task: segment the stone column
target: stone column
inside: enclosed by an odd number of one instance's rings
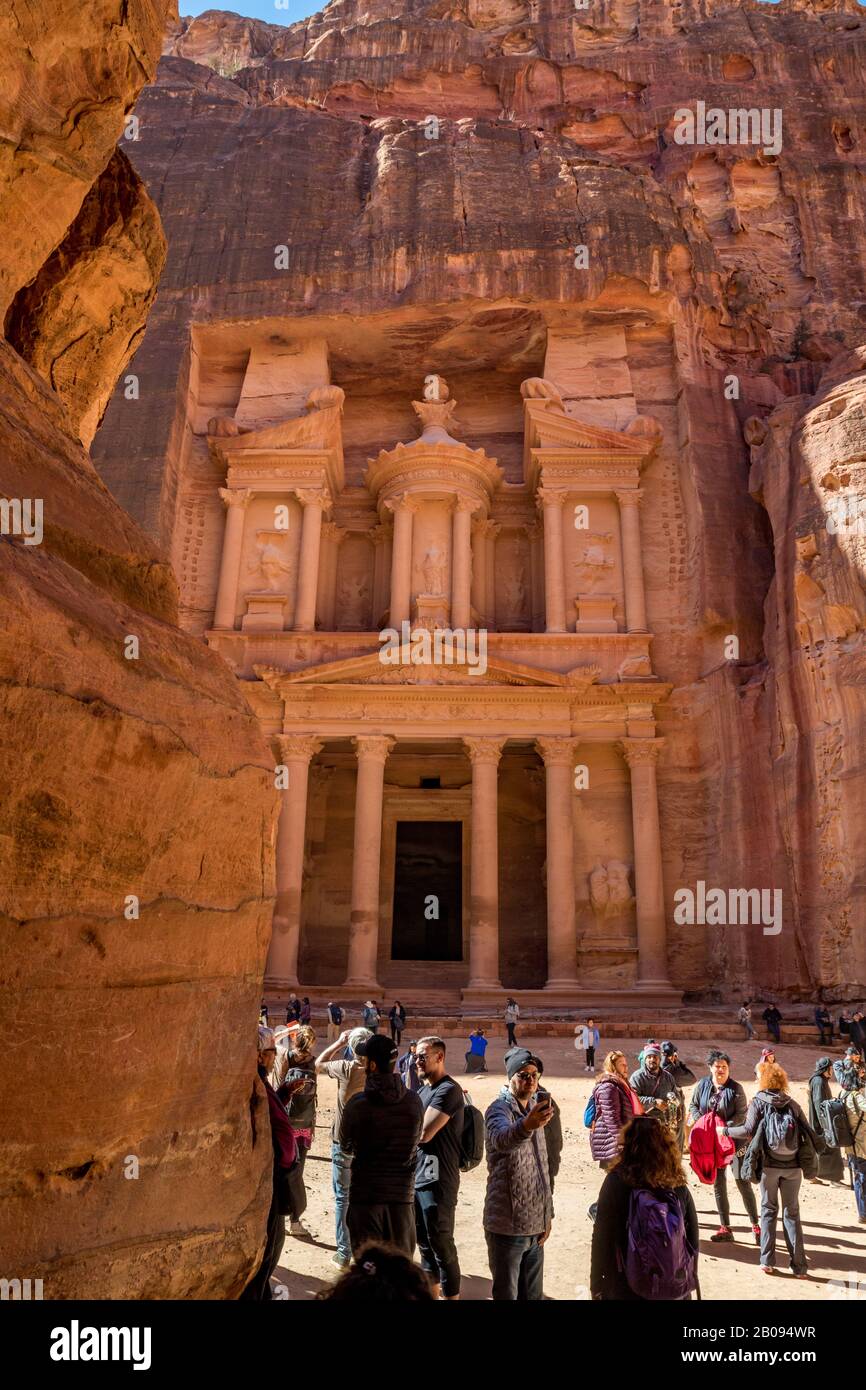
[[[266,985],[280,989],[298,987],[298,958],[300,931],[309,767],[311,759],[323,746],[320,740],[308,735],[279,735],[276,739],[280,761],[288,770],[288,784],[281,794],[283,799],[279,815],[276,848],[276,902],[266,970]]]
[[[219,488],[219,494],[227,510],[217,594],[214,615],[214,627],[218,629],[233,629],[235,624],[239,570],[243,539],[245,511],[253,493],[247,489]]]
[[[463,741],[471,760],[472,777],[469,976],[468,989],[502,989],[499,979],[498,857],[498,766],[505,739],[466,737]]]
[[[452,525],[452,591],[450,620],[452,629],[466,629],[471,627],[472,540],[472,514],[478,504],[471,498],[458,498],[453,514]]]
[[[496,575],[495,552],[496,539],[501,529],[501,525],[490,520],[484,523],[484,542],[486,553],[485,567],[486,587],[485,607],[487,627],[493,631],[496,627]]]
[[[315,621],[320,547],[323,511],[331,504],[328,491],[316,489],[297,489],[296,494],[303,507],[297,593],[293,626],[295,631],[314,631]]]
[[[639,509],[643,495],[640,489],[616,492],[620,514],[624,587],[627,631],[644,633],[647,629]]]
[[[393,541],[391,573],[389,625],[399,632],[402,623],[411,619],[411,590],[413,539],[413,517],[418,508],[418,502],[409,495],[403,495],[385,502],[385,507],[394,513]]]
[[[544,574],[543,567],[542,528],[538,521],[526,525],[526,531],[530,548],[531,602],[531,631],[543,631],[545,626]]]
[[[342,987],[345,992],[352,990],[381,993],[381,988],[376,981],[378,943],[380,870],[384,769],[387,757],[395,743],[391,737],[364,734],[353,739],[358,758],[358,769],[355,808],[349,947],[347,977]]]
[[[567,630],[565,593],[563,528],[562,511],[566,498],[565,491],[544,487],[538,489],[537,498],[543,511],[546,632],[563,632]]]
[[[372,594],[372,623],[374,628],[378,629],[388,603],[388,549],[391,533],[390,527],[378,523],[369,533],[374,549],[374,564]]]
[[[577,987],[573,807],[573,772],[578,740],[566,737],[546,737],[536,740],[536,749],[544,760],[546,797],[548,969],[547,990]]]
[[[488,523],[484,520],[480,520],[472,524],[473,541],[472,601],[482,625],[487,625],[487,552],[485,540],[485,528]]]
[[[333,631],[336,619],[336,588],[340,546],[348,532],[331,521],[322,524],[321,532],[322,544],[318,596],[318,606],[321,625],[325,631]]]
[[[666,931],[656,773],[656,762],[664,740],[660,738],[626,738],[619,743],[630,770],[635,869],[635,882],[638,946],[638,968],[637,989],[671,988],[668,973],[666,950]]]

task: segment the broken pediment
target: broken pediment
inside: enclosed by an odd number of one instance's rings
[[[293,458],[313,453],[323,456],[331,487],[338,492],[344,484],[344,470],[341,419],[345,394],[338,386],[319,386],[307,398],[305,415],[294,417],[257,429],[244,429],[235,422],[217,418],[209,422],[208,446],[212,457],[225,468],[243,469],[246,465],[260,471],[263,467],[290,464]]]
[[[661,425],[651,416],[638,416],[623,432],[588,423],[567,414],[559,392],[553,384],[540,378],[531,378],[521,387],[524,398],[524,477],[531,487],[538,484],[540,471],[546,462],[571,463],[579,473],[583,464],[623,466],[639,471],[654,453],[661,439]]]

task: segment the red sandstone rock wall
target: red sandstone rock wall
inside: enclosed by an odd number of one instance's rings
[[[0,1107],[3,1119],[1,1244],[4,1276],[42,1278],[45,1298],[214,1297],[237,1295],[260,1254],[270,1194],[271,1156],[268,1123],[254,1090],[254,1027],[271,922],[275,801],[270,755],[232,675],[210,651],[178,630],[176,581],[161,552],[109,494],[78,439],[91,437],[113,383],[140,335],[165,252],[158,214],[125,157],[114,149],[126,112],[155,66],[168,6],[163,0],[94,0],[86,5],[13,2],[0,23],[5,58],[0,163],[0,286],[8,340],[0,344],[0,496],[43,501],[44,538],[31,546],[19,535],[0,538],[0,968],[5,1003],[0,1020]],[[138,640],[138,659],[127,659],[130,635]]]
[[[166,272],[136,365],[148,392],[134,412],[116,393],[95,448],[102,476],[138,519],[166,543],[173,532],[178,481],[190,444],[185,424],[193,328],[230,344],[235,323],[322,315],[351,326],[354,316],[394,312],[391,349],[368,361],[356,332],[358,379],[379,373],[397,393],[415,382],[421,343],[431,369],[466,363],[491,314],[523,344],[552,323],[599,334],[610,324],[623,328],[636,407],[662,420],[665,444],[647,479],[643,524],[655,670],[677,687],[661,722],[669,743],[660,771],[667,896],[679,885],[778,886],[785,895],[783,934],[671,927],[671,975],[687,991],[860,994],[865,987],[862,833],[857,822],[863,714],[857,671],[861,656],[862,553],[822,535],[817,583],[846,618],[820,619],[805,644],[796,636],[795,602],[824,605],[800,573],[787,470],[808,440],[810,474],[834,465],[840,434],[799,428],[825,364],[866,335],[866,259],[863,255],[866,13],[854,0],[678,0],[596,0],[583,12],[567,0],[337,0],[320,14],[281,32],[211,13],[171,35],[158,78],[139,102],[142,139],[128,150],[160,207],[170,247]],[[722,107],[759,105],[784,112],[784,140],[778,158],[744,147],[679,145],[673,140],[674,112],[699,100]],[[743,422],[778,411],[796,443],[777,447],[775,484],[751,489]],[[274,246],[290,246],[290,269],[274,272]],[[589,270],[574,270],[573,245],[590,246]],[[431,113],[442,120],[439,140],[425,139],[423,121]],[[725,659],[724,640],[739,638],[739,660]],[[739,378],[739,399],[724,395],[727,374]]]

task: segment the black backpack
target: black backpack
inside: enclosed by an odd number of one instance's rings
[[[856,1129],[852,1131],[848,1112],[844,1097],[823,1100],[820,1109],[821,1130],[826,1144],[831,1148],[853,1148],[864,1119],[863,1114],[859,1117]]]
[[[459,1167],[461,1172],[468,1172],[479,1165],[484,1155],[484,1141],[485,1127],[482,1112],[467,1099],[464,1105],[463,1130],[461,1138]]]

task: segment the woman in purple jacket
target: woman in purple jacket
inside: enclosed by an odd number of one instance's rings
[[[602,1074],[593,1091],[596,1109],[590,1137],[591,1155],[605,1171],[609,1170],[622,1149],[622,1129],[635,1114],[643,1113],[641,1105],[628,1083],[628,1060],[622,1052],[612,1051],[604,1059]]]

